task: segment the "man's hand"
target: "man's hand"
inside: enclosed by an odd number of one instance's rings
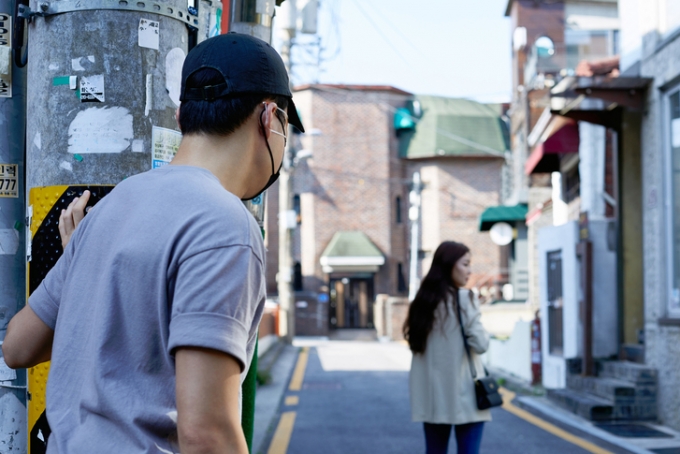
[[[240,367],[236,359],[229,355],[215,350],[191,347],[177,349],[175,356],[176,378],[177,422],[180,450],[182,454],[248,454],[247,444],[240,424],[239,411]]]
[[[70,240],[75,229],[85,216],[86,205],[90,197],[90,191],[85,190],[81,197],[76,197],[69,205],[66,210],[62,210],[59,219],[59,230],[63,248],[65,249]]]

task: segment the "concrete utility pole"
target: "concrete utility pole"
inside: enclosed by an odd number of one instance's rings
[[[229,29],[223,32],[233,31],[250,35],[271,43],[272,33],[271,25],[276,4],[284,0],[244,0],[242,1],[231,1],[225,2],[225,8],[228,4],[228,13],[232,20],[229,25]],[[254,424],[255,402],[257,386],[258,344],[256,344],[254,355],[248,373],[242,385],[242,426],[250,453],[253,449],[252,442],[254,430]],[[250,201],[244,203],[255,218],[264,235],[264,222],[266,193]]]
[[[416,171],[413,175],[412,187],[409,196],[409,200],[410,206],[409,211],[409,215],[411,231],[410,255],[409,290],[409,301],[413,302],[420,285],[420,280],[418,277],[418,257],[420,233],[419,230],[420,225],[421,203],[421,195],[422,187],[420,173]]]
[[[284,164],[279,179],[279,269],[277,275],[277,283],[279,302],[279,333],[287,342],[291,343],[295,335],[295,306],[293,284],[294,259],[293,254],[294,230],[297,226],[296,214],[292,209],[292,196],[294,169],[296,163],[295,154],[295,145],[293,139],[293,127],[289,125],[287,146],[284,157]],[[295,38],[298,30],[306,34],[315,34],[317,30],[317,0],[288,0],[280,10],[280,28],[282,32],[282,43],[281,54],[289,74],[292,88],[292,70],[293,66],[292,53]]]
[[[24,153],[25,131],[26,73],[21,64],[22,50],[19,42],[12,43],[15,1],[0,0],[0,119],[0,214],[0,341],[4,340],[8,322],[25,304],[26,275],[25,248],[25,170]],[[0,358],[0,414],[5,415],[0,432],[0,444],[3,452],[14,452],[25,453],[27,448],[27,417],[26,370],[10,370]]]
[[[293,169],[292,148],[292,126],[289,126],[287,145],[284,156],[284,160],[279,179],[279,231],[279,264],[277,276],[277,283],[279,303],[279,334],[290,344],[295,336],[295,316],[294,293],[292,285],[293,275],[293,234],[296,223],[290,213],[292,198],[291,190],[292,186],[291,175]],[[282,8],[281,22],[283,23],[281,28],[284,36],[281,54],[290,78],[292,74],[292,63],[291,54],[294,38],[296,34],[296,19],[297,13],[296,0],[289,0]]]
[[[129,176],[170,163],[181,139],[175,118],[175,111],[179,104],[182,63],[191,47],[219,30],[220,1],[197,0],[188,6],[187,0],[163,0],[139,2],[120,2],[116,0],[65,0],[49,2],[31,0],[30,7],[19,5],[23,25],[29,23],[27,117],[27,188],[29,192],[28,220],[33,237],[28,247],[30,294],[61,254],[59,235],[56,226],[59,211],[88,187],[92,190],[92,202],[99,200],[116,184]],[[44,410],[48,363],[29,370],[30,397],[28,420],[31,452],[39,452],[44,446],[46,435],[38,421]]]

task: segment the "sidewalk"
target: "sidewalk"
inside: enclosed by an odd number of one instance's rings
[[[652,423],[635,423],[631,426],[628,422],[614,423],[605,426],[611,429],[622,429],[613,431],[623,433],[629,436],[618,436],[600,427],[605,425],[584,419],[570,412],[555,404],[546,397],[544,389],[540,386],[533,386],[514,377],[492,369],[492,374],[502,382],[503,386],[517,393],[517,396],[514,401],[515,405],[559,426],[565,426],[573,430],[578,431],[634,453],[643,454],[680,454],[680,433],[667,427]]]
[[[272,348],[259,360],[266,364],[268,354],[279,354],[269,369],[271,380],[268,384],[258,386],[256,393],[253,442],[253,454],[266,454],[266,449],[275,429],[275,425],[278,420],[280,405],[292,373],[299,349],[290,345],[286,345],[278,352]]]

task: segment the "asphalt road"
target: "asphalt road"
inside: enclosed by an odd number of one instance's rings
[[[421,424],[411,422],[408,392],[408,371],[411,355],[403,345],[391,343],[345,342],[325,342],[309,348],[303,383],[299,391],[286,391],[285,396],[298,396],[297,402],[282,403],[281,413],[295,415],[289,438],[269,440],[270,448],[269,453],[312,454],[424,453],[424,437]],[[481,452],[485,454],[497,453],[510,454],[558,453],[563,454],[597,452],[586,450],[501,408],[494,408],[492,421],[485,426]],[[627,452],[619,448],[605,445],[606,450],[598,452]],[[456,453],[455,440],[452,436],[449,453]]]

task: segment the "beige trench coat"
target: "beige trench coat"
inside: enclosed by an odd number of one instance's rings
[[[490,410],[477,410],[474,385],[469,362],[464,347],[461,331],[456,312],[450,296],[445,304],[441,304],[436,308],[434,326],[428,338],[425,354],[413,354],[410,372],[410,396],[413,421],[456,425],[491,420]],[[480,321],[480,312],[476,301],[470,301],[469,290],[461,289],[459,293],[462,319],[478,378],[484,376],[484,368],[479,355],[488,350],[489,338]]]

